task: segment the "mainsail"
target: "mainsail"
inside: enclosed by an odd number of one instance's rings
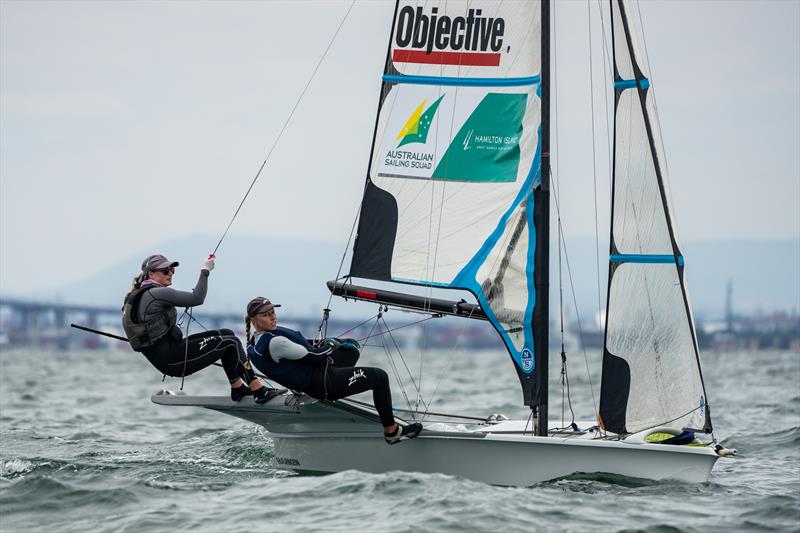
[[[626,0],[612,0],[615,98],[614,163],[608,299],[600,408],[601,422],[605,428],[616,433],[634,432],[660,425],[670,424],[710,432],[711,422],[699,362],[698,348],[684,274],[684,258],[678,245],[670,206],[671,200],[666,166],[647,65],[637,37],[634,13]]]
[[[353,277],[432,287],[468,290],[474,294],[489,321],[496,327],[516,365],[527,405],[545,403],[531,378],[535,372],[535,352],[542,351],[535,336],[537,247],[537,220],[545,209],[535,210],[542,188],[542,6],[539,2],[451,1],[399,1],[396,7],[382,86],[370,162],[349,275]],[[546,316],[547,294],[542,294],[538,316]]]

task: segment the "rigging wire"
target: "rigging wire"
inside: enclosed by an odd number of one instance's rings
[[[551,159],[556,165],[551,165],[550,170],[551,181],[553,185],[553,195],[557,216],[559,243],[559,250],[563,247],[563,254],[566,266],[576,314],[579,336],[583,338],[583,333],[571,269],[563,228],[563,224],[560,210],[559,193],[559,184],[557,173],[559,169],[559,137],[558,120],[559,98],[557,66],[557,54],[556,9],[553,9],[553,46],[554,60],[553,77],[555,81],[554,116],[555,120],[552,120],[556,145],[556,149]],[[595,414],[597,418],[598,412],[592,376],[589,366],[587,350],[583,348],[586,370],[591,392]],[[561,253],[559,252],[559,262]]]
[[[599,236],[597,179],[596,135],[595,128],[594,89],[594,79],[593,56],[591,0],[587,0],[588,36],[588,43],[590,74],[591,125],[592,139],[593,182],[594,204],[595,240],[596,278],[597,288],[598,321],[602,316],[602,292],[600,278],[600,259]]]
[[[228,225],[219,240],[211,255],[215,255],[218,250],[256,182],[259,178],[266,164],[276,147],[294,114],[321,65],[327,55],[340,31],[349,15],[356,1],[353,0],[321,57],[301,93],[284,123],[278,135],[272,145],[266,157],[262,163],[236,210]]]
[[[564,251],[564,256],[573,299],[573,304],[576,310],[576,318],[578,329],[579,337],[583,339],[583,330],[577,303],[576,295],[566,242],[564,238],[562,229],[560,233]],[[589,383],[596,417],[598,412],[592,376],[590,371],[587,350],[582,346],[586,366],[586,370]],[[554,199],[558,216],[559,226],[561,226],[560,209],[558,198],[558,194],[554,187]]]
[[[418,402],[421,402],[427,409],[427,405],[421,395],[421,388],[414,379],[414,377],[404,358],[397,342],[391,332],[392,331],[382,316],[378,319],[383,321],[383,324],[386,329],[386,333],[394,346],[407,373],[418,395]]]
[[[390,349],[385,337],[381,334],[380,336],[382,345],[386,354],[388,362],[396,381],[400,388],[402,394],[409,409],[413,408],[406,391],[405,386],[393,357]],[[375,325],[378,326],[382,317],[382,313],[380,313]]]
[[[599,0],[597,0],[598,11],[600,13],[601,27],[603,63],[603,87],[609,87],[608,74],[613,73],[612,60],[608,48],[608,39],[605,27],[606,22],[602,5]],[[611,155],[613,151],[612,142],[613,138],[611,128],[611,113],[609,110],[609,98],[614,96],[613,90],[605,93],[603,100],[604,104],[604,114],[606,127],[607,152],[609,155],[608,160],[609,194],[612,193],[613,184],[610,177],[613,175],[613,158]]]
[[[400,326],[382,331],[378,334],[372,335],[372,331],[366,338],[360,339],[356,339],[360,342],[366,345],[367,342],[372,338],[379,337],[383,335],[388,334],[392,331],[395,331],[418,324],[435,318],[439,318],[443,315],[439,314],[434,314],[423,319],[419,320]],[[378,317],[378,315],[374,315],[374,316],[358,325],[346,331],[347,332],[351,331],[371,320]]]
[[[433,405],[436,397],[436,394],[445,375],[450,374],[450,370],[456,359],[455,357],[451,357],[449,362],[444,372],[441,373],[432,394],[428,406]],[[458,350],[461,344],[462,339],[463,339],[466,326],[464,324],[460,329],[453,348],[454,352]],[[423,419],[429,415],[429,411],[426,409],[422,416]],[[467,318],[469,318],[473,315],[474,308],[473,308]]]
[[[561,347],[561,356],[562,366],[561,370],[562,392],[562,427],[564,422],[565,394],[572,414],[572,420],[574,424],[574,416],[569,389],[566,355],[564,347],[564,315],[562,269],[562,255],[566,256],[566,244],[564,240],[562,220],[558,200],[558,192],[559,186],[558,181],[554,174],[553,168],[560,171],[559,160],[559,150],[560,146],[559,139],[558,120],[559,96],[558,84],[559,80],[557,68],[558,63],[557,56],[558,52],[557,43],[557,29],[556,9],[554,5],[552,12],[553,20],[553,34],[552,45],[554,57],[554,63],[552,67],[555,86],[554,106],[555,110],[553,122],[556,145],[556,149],[552,159],[556,165],[551,165],[549,169],[556,206],[557,217],[559,288],[559,304]],[[576,316],[580,315],[576,304]],[[591,385],[591,377],[589,373],[589,380]],[[572,289],[574,298],[574,285]]]

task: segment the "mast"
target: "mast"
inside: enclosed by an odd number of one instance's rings
[[[534,221],[536,232],[536,247],[534,277],[536,289],[536,302],[533,317],[533,325],[535,350],[535,375],[536,383],[531,406],[536,422],[534,430],[536,435],[547,436],[548,410],[549,342],[549,246],[550,224],[550,120],[549,104],[550,84],[550,0],[541,0],[541,172],[540,186],[534,191]]]

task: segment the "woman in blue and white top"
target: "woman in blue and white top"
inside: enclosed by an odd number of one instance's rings
[[[416,423],[401,426],[396,423],[392,413],[391,393],[386,372],[380,368],[355,366],[360,354],[360,344],[352,339],[326,339],[321,346],[315,347],[299,332],[278,326],[275,308],[281,305],[272,304],[267,298],[257,297],[250,301],[247,307],[246,330],[249,357],[253,364],[269,378],[292,390],[304,392],[318,399],[335,400],[370,390],[383,427],[386,442],[392,444],[416,437],[422,429],[422,424]],[[255,329],[255,333],[251,338],[251,329]]]

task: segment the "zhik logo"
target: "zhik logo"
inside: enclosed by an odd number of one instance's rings
[[[348,382],[348,386],[352,386],[356,381],[357,379],[362,378],[366,378],[366,376],[363,370],[364,369],[358,369],[353,371],[353,376],[350,377]]]

